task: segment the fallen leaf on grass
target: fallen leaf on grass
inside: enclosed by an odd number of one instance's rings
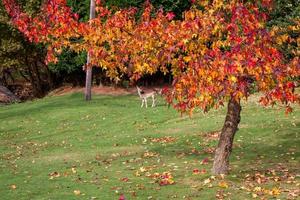
[[[215,152],[215,147],[207,147],[203,149],[203,152],[209,154],[214,154]]]
[[[128,182],[129,180],[129,178],[126,177],[119,179],[123,182]]]
[[[158,157],[159,155],[159,153],[147,151],[143,154],[143,158],[147,158]]]
[[[147,166],[143,167],[145,166],[140,167],[140,169],[135,172],[135,176],[140,177],[138,176],[142,176],[142,174],[147,175],[145,176],[149,177],[149,171],[151,171],[158,166],[154,165],[152,166]],[[151,177],[151,174],[150,175]]]
[[[164,173],[159,174],[161,173],[154,173],[154,174],[149,177],[151,177],[157,181],[155,182],[158,182],[160,186],[172,185],[176,183],[175,182],[171,173],[169,172],[162,172]]]
[[[60,177],[60,173],[55,171],[56,172],[52,172],[48,174],[50,176],[49,179],[52,179]]]
[[[273,187],[275,188],[271,188],[273,189],[269,192],[270,195],[277,196],[281,194],[279,193],[281,193],[279,188]]]
[[[252,194],[252,198],[257,198],[259,196],[257,194],[253,193]]]
[[[191,153],[189,153],[190,155],[194,154],[199,155],[201,154],[201,152],[194,148],[191,150]]]
[[[196,174],[200,174],[200,173],[199,169],[194,169],[193,172],[193,174],[198,175]]]
[[[144,167],[140,167],[140,171],[142,172],[146,172],[148,170]]]
[[[201,171],[198,169],[194,169],[193,172],[194,175],[203,174],[207,173],[206,172],[205,168],[204,170],[203,168]]]
[[[75,167],[72,167],[71,169],[74,174],[77,172]]]
[[[291,190],[286,188],[285,189],[277,187],[269,188],[264,188],[264,184],[266,186],[271,184],[275,184],[278,185],[279,183],[288,184],[289,184],[290,187],[294,183],[298,189],[300,185],[297,185],[297,181],[295,177],[298,175],[291,171],[283,164],[279,164],[277,165],[264,171],[255,172],[255,174],[247,174],[245,178],[245,182],[244,188],[247,188],[247,191],[252,193],[253,198],[262,198],[266,199],[271,198],[270,195],[272,198],[276,198],[276,196],[281,195],[281,194],[287,198],[285,199],[297,199],[298,196],[299,198],[300,190],[295,195],[293,191],[290,195]]]
[[[227,197],[232,194],[228,192],[226,193],[222,190],[219,191],[217,191],[216,195],[216,199],[220,199],[221,200],[228,199],[225,197]]]
[[[208,178],[209,179],[205,179],[203,183],[205,184],[203,185],[206,185],[212,181]]]
[[[77,196],[79,196],[81,194],[80,190],[74,190],[73,193]]]
[[[216,180],[216,177],[215,176],[211,176],[211,177],[204,180],[203,182],[203,186],[206,186],[210,188],[213,187],[212,182]]]
[[[9,187],[14,190],[18,187],[14,184]]]
[[[204,158],[201,162],[201,163],[199,164],[204,165],[208,164],[209,160],[208,158]]]
[[[255,187],[253,191],[256,192],[261,192],[262,190],[262,188],[260,187]]]
[[[122,194],[121,194],[119,198],[119,200],[126,200],[125,196]]]
[[[219,187],[224,188],[228,188],[229,187],[227,182],[223,181],[221,181],[220,183],[219,181],[219,185],[218,183]]]
[[[210,132],[203,135],[204,134],[199,135],[202,137],[204,137],[205,141],[211,141],[218,140],[220,136],[221,131],[220,133],[220,131],[212,131],[214,132]]]
[[[151,138],[150,141],[154,143],[162,143],[162,144],[175,142],[176,140],[176,138],[169,136],[165,136],[167,137],[155,138]]]
[[[135,174],[136,177],[140,177],[141,175],[139,171],[136,171]]]
[[[300,196],[300,189],[295,189],[297,190],[289,190],[288,193],[288,199],[295,199]]]
[[[271,189],[272,190],[267,189],[257,186],[253,189],[252,197],[255,198],[259,196],[269,195],[272,196],[277,196],[281,194],[281,192],[279,188],[275,187]]]

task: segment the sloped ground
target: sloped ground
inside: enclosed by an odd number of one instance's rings
[[[91,102],[84,102],[82,94],[75,93],[67,95],[48,97],[44,99],[0,108],[0,199],[92,199],[107,200],[120,199],[122,193],[128,199],[237,199],[299,199],[300,153],[300,108],[296,107],[294,113],[286,116],[280,108],[262,108],[250,99],[249,104],[243,103],[242,120],[235,140],[234,151],[231,157],[231,174],[225,177],[212,177],[209,172],[212,165],[213,153],[225,115],[224,110],[213,111],[208,114],[196,113],[192,118],[182,116],[159,100],[159,104],[156,108],[140,109],[140,101],[136,95],[114,96],[95,96]]]

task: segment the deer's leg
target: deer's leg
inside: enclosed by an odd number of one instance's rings
[[[144,105],[144,99],[142,99],[141,109]]]
[[[147,99],[145,97],[144,101],[145,99],[146,109],[148,107],[147,104]]]
[[[152,107],[156,106],[155,105],[155,97],[156,96],[152,95]]]

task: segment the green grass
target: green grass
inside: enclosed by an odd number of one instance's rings
[[[295,111],[287,117],[282,109],[274,108],[262,108],[252,101],[243,104],[242,118],[239,130],[235,138],[235,144],[231,159],[231,173],[223,180],[219,177],[211,178],[210,169],[212,165],[213,154],[209,151],[217,144],[216,140],[207,136],[207,134],[221,129],[225,115],[225,108],[205,114],[198,112],[191,118],[185,116],[181,117],[176,111],[164,105],[162,99],[156,108],[141,109],[139,99],[135,96],[122,96],[118,97],[104,96],[95,96],[91,102],[84,102],[81,94],[72,94],[59,97],[48,97],[44,99],[0,108],[0,196],[2,200],[23,199],[89,199],[110,200],[119,199],[121,193],[125,194],[126,199],[215,199],[219,197],[225,199],[252,199],[256,194],[258,199],[278,199],[297,198],[298,193],[300,168],[299,159],[300,151],[300,108],[296,106]],[[160,186],[155,179],[146,176],[157,172],[171,172],[176,183],[172,185]],[[162,138],[168,136],[175,138],[173,142],[155,142],[152,138]],[[206,170],[205,174],[193,174],[193,169]],[[276,188],[280,189],[280,194],[276,196],[269,191]],[[144,152],[153,152],[150,156],[144,158]],[[208,164],[200,164],[203,159],[209,159]],[[75,195],[73,190],[80,190],[81,195]],[[59,173],[58,177],[48,175],[55,172]],[[222,181],[227,184],[229,188],[222,187]]]

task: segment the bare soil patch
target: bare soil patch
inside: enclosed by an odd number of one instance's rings
[[[94,94],[101,95],[109,95],[118,96],[122,95],[135,94],[136,92],[136,88],[133,87],[131,88],[126,89],[126,88],[113,87],[109,86],[101,86],[97,87],[93,87],[92,89],[92,93]],[[51,96],[60,96],[73,93],[84,93],[84,88],[80,87],[64,86],[53,91],[48,95]]]
[[[109,86],[97,86],[92,88],[92,93],[98,95],[106,95],[119,96],[133,94],[137,94],[137,92],[136,87],[125,88]],[[84,87],[76,87],[68,86],[64,86],[50,92],[48,96],[60,96],[73,93],[84,93]],[[141,87],[142,90],[146,92],[155,91],[161,90],[162,87]]]

